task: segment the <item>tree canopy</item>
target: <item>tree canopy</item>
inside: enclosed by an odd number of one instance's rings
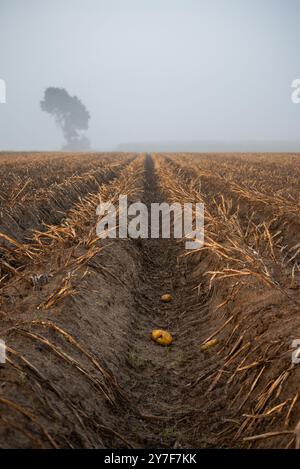
[[[60,127],[62,131],[67,143],[64,149],[73,150],[83,150],[89,147],[89,141],[85,136],[81,135],[81,131],[88,130],[90,115],[83,103],[79,100],[77,96],[70,96],[68,92],[62,88],[50,87],[46,89],[44,97],[40,104],[42,110],[54,116],[58,126]]]

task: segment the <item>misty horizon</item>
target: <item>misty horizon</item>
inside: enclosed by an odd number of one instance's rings
[[[50,3],[36,1],[2,0],[0,6],[0,40],[3,47],[0,68],[0,79],[5,80],[7,97],[6,104],[0,104],[0,151],[60,151],[64,144],[60,130],[53,119],[41,110],[39,105],[48,87],[64,88],[70,95],[78,97],[89,110],[91,118],[86,134],[93,150],[113,151],[121,148],[166,149],[170,151],[267,151],[300,151],[299,125],[300,121],[300,107],[291,102],[291,84],[300,74],[298,47],[298,23],[300,4],[295,0],[268,0],[248,2],[244,0],[156,0],[150,1],[122,0],[54,0]]]

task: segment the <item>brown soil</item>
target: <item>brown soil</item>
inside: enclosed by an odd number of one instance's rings
[[[85,218],[76,216],[77,198],[68,205],[70,224],[84,241],[77,245],[69,232],[63,248],[48,238],[48,250],[36,260],[28,258],[21,248],[13,265],[22,274],[17,276],[10,270],[1,294],[0,319],[0,338],[5,339],[8,346],[8,362],[0,367],[0,445],[4,448],[56,447],[61,448],[118,448],[265,447],[294,447],[297,443],[296,427],[299,420],[299,367],[291,365],[291,340],[300,338],[299,303],[299,290],[270,287],[249,277],[238,286],[240,292],[235,295],[236,279],[227,278],[210,287],[207,272],[219,268],[220,262],[208,251],[200,251],[187,256],[182,240],[114,240],[102,242],[99,251],[95,251],[90,235],[95,224],[93,197],[87,194],[87,200],[91,207]],[[173,201],[173,194],[168,185],[165,159],[158,165],[156,157],[147,156],[128,161],[117,169],[117,177],[108,178],[101,187],[101,194],[119,194],[129,185],[132,189],[131,200],[143,200],[148,205],[152,202]],[[159,346],[149,338],[154,328],[167,329],[175,339],[170,347]],[[204,352],[200,347],[212,334],[218,338],[218,345]],[[33,274],[47,274],[45,284],[33,287],[29,280]],[[182,188],[189,188],[191,173],[180,179],[173,164],[174,177]],[[174,301],[164,304],[159,298],[169,292]],[[277,274],[279,281],[284,274],[279,266]],[[66,293],[59,293],[63,284]]]

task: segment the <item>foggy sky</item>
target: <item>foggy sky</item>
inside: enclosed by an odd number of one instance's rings
[[[300,76],[300,0],[0,0],[0,78],[7,82],[7,104],[0,104],[0,150],[59,150],[63,142],[62,136],[53,119],[41,111],[39,103],[47,86],[63,87],[72,95],[77,95],[91,113],[90,127],[87,133],[94,149],[112,149],[125,142],[190,141],[300,141],[300,106],[291,103],[291,82]]]

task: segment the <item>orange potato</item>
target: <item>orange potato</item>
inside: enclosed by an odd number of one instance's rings
[[[166,346],[171,344],[173,340],[171,334],[166,331],[162,330],[153,330],[151,334],[151,336],[152,340],[161,345],[162,345]]]
[[[170,294],[165,294],[161,296],[161,301],[167,303],[167,302],[171,302],[173,299],[172,295]]]

